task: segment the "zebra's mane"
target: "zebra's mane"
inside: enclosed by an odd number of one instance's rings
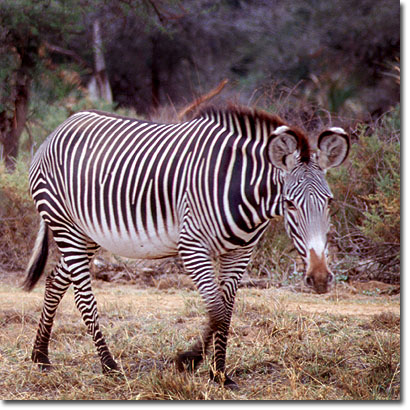
[[[300,161],[307,163],[310,161],[312,148],[308,138],[304,132],[298,127],[289,125],[282,118],[277,115],[269,113],[263,110],[246,108],[248,107],[230,105],[226,108],[218,108],[211,106],[205,108],[199,112],[196,118],[213,118],[216,120],[231,116],[237,119],[243,132],[246,132],[246,122],[250,125],[251,130],[255,130],[259,125],[267,125],[267,129],[272,131],[281,126],[287,126],[289,129],[289,133],[297,139],[297,144],[300,155]]]

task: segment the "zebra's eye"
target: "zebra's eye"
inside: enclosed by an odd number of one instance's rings
[[[296,210],[296,207],[294,203],[290,200],[285,200],[286,205],[287,209],[287,210],[294,211]]]

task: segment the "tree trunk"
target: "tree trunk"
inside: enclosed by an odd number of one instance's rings
[[[95,71],[88,85],[88,89],[90,94],[90,99],[95,100],[102,99],[110,103],[113,101],[111,88],[109,83],[104,56],[103,49],[103,42],[101,34],[100,23],[97,18],[93,23],[93,45],[94,55]]]
[[[19,144],[19,140],[24,128],[27,117],[30,93],[31,79],[25,64],[25,59],[22,58],[21,64],[18,70],[13,74],[15,86],[10,99],[7,105],[14,107],[12,112],[5,110],[0,113],[0,143],[2,143],[3,147],[4,160],[6,168],[9,172],[13,172],[15,168],[15,162],[18,156]]]
[[[160,99],[160,79],[159,75],[158,54],[158,39],[154,37],[151,38],[152,48],[151,74],[151,100],[152,108],[154,111],[159,107]]]

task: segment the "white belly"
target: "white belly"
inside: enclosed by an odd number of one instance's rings
[[[88,232],[89,237],[102,247],[117,255],[129,258],[142,259],[156,259],[176,255],[177,253],[178,232],[176,229],[168,230],[158,230],[158,234],[154,236],[150,236],[144,233],[130,232]]]

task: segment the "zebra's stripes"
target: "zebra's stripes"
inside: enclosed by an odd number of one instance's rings
[[[318,153],[313,152],[307,138],[298,130],[288,126],[279,118],[262,112],[239,109],[216,110],[209,109],[191,121],[178,124],[157,124],[94,111],[80,112],[69,118],[50,135],[35,155],[30,170],[30,190],[43,221],[25,282],[27,290],[35,286],[45,265],[47,230],[51,231],[61,253],[61,259],[47,279],[43,310],[33,352],[33,361],[49,366],[48,345],[55,312],[60,301],[70,284],[74,286],[76,304],[94,340],[105,371],[117,368],[99,328],[96,302],[91,288],[89,262],[100,246],[120,255],[136,258],[160,258],[179,254],[205,302],[209,316],[209,324],[202,337],[191,351],[179,355],[177,361],[180,368],[197,366],[210,345],[215,350],[212,377],[232,387],[234,383],[224,374],[227,337],[237,288],[255,245],[273,216],[284,214],[287,228],[298,250],[306,259],[308,266],[312,249],[316,256],[314,269],[309,272],[316,290],[321,291],[322,279],[315,283],[315,273],[324,269],[320,262],[320,239],[329,230],[327,205],[331,194],[324,177],[324,169],[341,163],[348,153],[348,140],[342,129],[330,129],[320,136]],[[215,272],[213,259],[218,259],[219,272]],[[311,236],[313,220],[317,234]]]

